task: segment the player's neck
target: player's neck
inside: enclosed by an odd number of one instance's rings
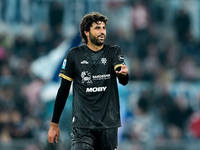
[[[88,48],[94,51],[98,51],[102,49],[104,45],[103,43],[101,46],[94,45],[96,44],[90,43],[88,41],[87,46]]]

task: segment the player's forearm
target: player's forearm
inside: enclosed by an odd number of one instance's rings
[[[60,88],[59,88],[56,98],[55,102],[53,115],[52,119],[52,123],[57,123],[58,125],[60,118],[61,114],[64,108],[67,98],[68,97],[71,84],[71,82],[64,79],[62,79]]]
[[[123,77],[119,76],[118,77],[119,83],[123,85],[126,85],[128,83],[129,79],[129,75],[127,73],[127,75]]]

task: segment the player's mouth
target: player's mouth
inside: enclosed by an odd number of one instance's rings
[[[105,39],[105,37],[102,33],[102,35],[99,35],[98,38],[101,39]]]

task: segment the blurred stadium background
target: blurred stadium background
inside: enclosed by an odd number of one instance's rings
[[[122,126],[119,131],[119,150],[200,150],[200,46],[200,0],[0,0],[0,150],[70,150],[71,108],[72,97],[70,92],[68,100],[60,121],[60,139],[56,147],[48,144],[46,138],[51,119],[55,97],[59,84],[58,72],[62,61],[66,53],[69,48],[81,44],[78,30],[81,18],[87,13],[93,11],[97,11],[103,14],[109,18],[109,22],[107,28],[107,44],[116,44],[121,47],[125,55],[127,65],[129,69],[130,79],[129,84],[125,87],[119,85],[120,95]]]

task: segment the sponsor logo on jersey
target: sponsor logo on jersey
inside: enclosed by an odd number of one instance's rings
[[[89,62],[85,60],[84,60],[80,63],[83,64],[89,64]]]
[[[105,58],[101,58],[101,62],[105,65],[107,63],[107,59]]]
[[[65,69],[67,61],[65,58],[62,65],[62,69]]]
[[[110,79],[110,74],[104,74],[102,75],[93,75],[92,78],[94,80],[103,80]]]
[[[82,83],[86,83],[84,82],[88,83],[92,83],[91,77],[91,73],[88,72],[88,71],[84,71],[81,73]]]
[[[122,55],[118,55],[118,60],[120,61],[124,61],[124,56]]]
[[[107,87],[107,86],[103,87],[94,87],[86,88],[86,92],[102,92],[106,91]]]

